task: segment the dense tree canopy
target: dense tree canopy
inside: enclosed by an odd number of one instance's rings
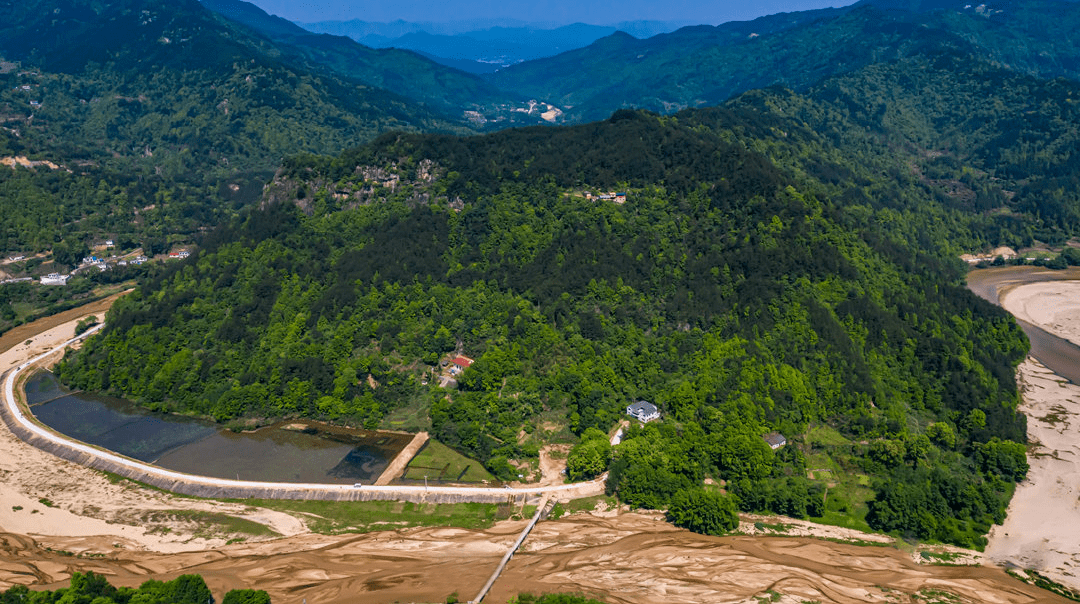
[[[694,532],[709,535],[721,535],[738,527],[739,523],[735,500],[731,496],[725,495],[717,491],[696,488],[678,492],[671,500],[667,513],[668,519],[674,524]]]
[[[206,604],[214,600],[202,577],[198,575],[182,575],[170,581],[147,580],[137,589],[112,586],[102,574],[74,572],[69,587],[51,591],[30,591],[26,586],[18,585],[0,593],[0,604],[70,604],[74,603],[99,604]],[[270,600],[265,591],[257,590],[234,590],[225,594],[223,601],[227,604],[269,604]]]

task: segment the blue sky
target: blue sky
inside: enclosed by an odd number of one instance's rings
[[[484,19],[516,19],[525,21],[565,24],[579,22],[603,25],[632,20],[662,20],[714,24],[734,20],[748,20],[762,15],[850,4],[853,0],[740,0],[734,1],[664,0],[530,0],[523,2],[500,0],[376,0],[250,0],[268,12],[295,21],[306,22],[357,19],[368,21],[384,22],[398,19],[421,22],[439,22]]]

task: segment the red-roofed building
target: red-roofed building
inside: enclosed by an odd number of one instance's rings
[[[463,369],[467,368],[475,361],[466,357],[461,356],[454,358],[451,362],[455,365],[459,366]]]

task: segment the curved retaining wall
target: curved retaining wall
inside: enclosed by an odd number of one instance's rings
[[[17,377],[23,370],[99,330],[99,326],[9,371],[4,380],[3,402],[0,406],[0,419],[15,436],[38,449],[83,466],[109,472],[177,494],[217,499],[241,499],[245,498],[356,501],[392,500],[419,503],[453,503],[466,502],[501,503],[548,494],[571,498],[603,493],[606,475],[589,482],[537,488],[499,488],[392,486],[355,486],[334,484],[306,484],[242,481],[186,474],[154,466],[87,445],[46,429],[27,417],[18,406],[14,391]]]

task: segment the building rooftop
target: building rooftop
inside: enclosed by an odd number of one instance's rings
[[[637,414],[650,415],[656,413],[658,409],[655,404],[642,400],[634,403],[628,407],[628,413],[633,414]]]
[[[456,365],[463,368],[468,368],[475,361],[466,357],[461,356],[454,358],[451,362]]]
[[[765,442],[775,449],[786,444],[787,442],[786,438],[778,432],[773,432],[762,436]]]

